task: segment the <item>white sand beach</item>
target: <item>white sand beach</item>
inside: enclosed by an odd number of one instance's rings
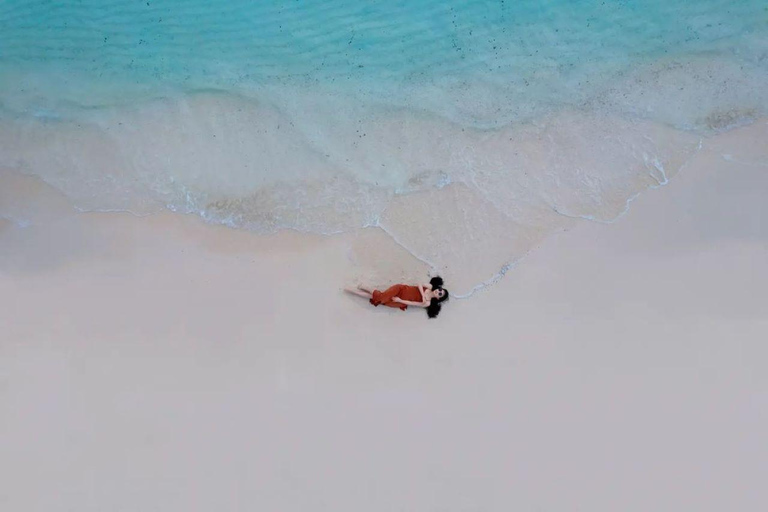
[[[451,299],[435,321],[422,312],[375,308],[341,290],[362,281],[381,286],[407,278],[426,279],[427,269],[376,227],[336,237],[287,232],[267,236],[206,224],[197,217],[168,213],[139,217],[123,213],[78,213],[63,197],[37,180],[4,169],[0,177],[0,334],[0,510],[23,512],[79,511],[495,511],[688,511],[761,510],[768,500],[768,262],[768,123],[763,120],[705,140],[702,148],[666,186],[640,194],[626,214],[611,224],[578,220],[571,229],[545,239],[497,283],[464,300]],[[15,223],[8,212],[22,210],[27,220]]]

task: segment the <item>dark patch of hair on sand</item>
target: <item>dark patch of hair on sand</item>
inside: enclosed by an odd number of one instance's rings
[[[432,298],[430,304],[427,308],[427,314],[429,318],[436,318],[440,312],[441,308],[441,303],[449,299],[449,295],[448,290],[444,289],[443,286],[444,280],[440,277],[435,275],[430,281],[431,286],[433,291],[438,290],[438,289],[443,290],[444,294],[442,298],[438,299],[436,298]]]

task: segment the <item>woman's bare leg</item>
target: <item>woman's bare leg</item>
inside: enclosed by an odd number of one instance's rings
[[[371,295],[373,294],[373,290],[370,289],[361,285],[358,285],[358,289]]]
[[[360,289],[345,288],[345,291],[352,294],[368,299],[372,297],[371,293],[364,290]]]

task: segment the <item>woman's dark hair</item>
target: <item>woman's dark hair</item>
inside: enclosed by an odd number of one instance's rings
[[[433,290],[438,288],[442,288],[443,284],[444,283],[442,278],[438,276],[434,276],[436,277],[431,278],[430,283],[432,286]]]
[[[427,308],[427,313],[429,318],[433,318],[437,317],[440,312],[441,308],[441,303],[449,299],[449,295],[448,290],[443,288],[443,279],[438,276],[434,276],[430,281],[433,291],[442,290],[444,293],[443,297],[439,299],[435,298],[432,298],[430,304]]]

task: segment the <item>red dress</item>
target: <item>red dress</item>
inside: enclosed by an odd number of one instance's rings
[[[423,302],[422,294],[417,286],[411,286],[403,284],[396,284],[384,291],[374,290],[370,302],[373,306],[384,305],[390,307],[400,308],[402,310],[407,309],[407,305],[392,301],[396,297],[405,300],[415,302]]]

